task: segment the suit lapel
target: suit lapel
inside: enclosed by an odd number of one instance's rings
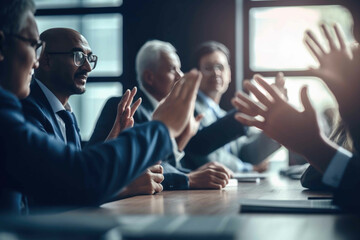
[[[142,98],[142,102],[140,106],[136,112],[134,116],[134,119],[136,123],[140,123],[147,122],[152,120],[152,115],[154,110],[155,110],[148,98],[139,88],[136,99],[140,98],[140,97]]]
[[[60,138],[63,142],[64,140],[63,136],[62,134],[55,114],[52,109],[52,108],[45,95],[35,80],[31,85],[31,91],[30,96],[38,105],[41,109],[40,110],[42,111],[48,122],[48,125],[46,130],[51,130],[48,128],[51,128],[55,137]]]

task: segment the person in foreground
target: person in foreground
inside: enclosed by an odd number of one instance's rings
[[[74,114],[68,101],[71,96],[75,94],[81,94],[85,92],[86,81],[89,73],[96,67],[97,61],[97,56],[93,54],[91,49],[85,37],[75,30],[64,28],[53,28],[47,30],[40,35],[40,39],[46,42],[45,48],[39,60],[39,68],[35,69],[34,79],[30,87],[30,95],[22,101],[23,108],[26,119],[43,131],[68,144],[74,144],[77,149],[81,150],[81,138]],[[121,198],[144,193],[154,193],[162,191],[161,181],[163,180],[162,167],[158,164],[149,168],[122,191],[117,196]],[[131,106],[133,98],[136,93],[136,87],[131,91],[127,90],[117,109],[116,118],[112,127],[107,136],[106,140],[110,140],[116,138],[122,130],[133,126],[133,115],[141,102],[140,98]],[[134,189],[134,185],[141,185],[140,190]]]
[[[140,90],[138,92],[136,98],[142,99],[142,103],[138,110],[134,113],[134,121],[138,124],[151,121],[153,113],[161,101],[166,98],[176,82],[180,80],[183,75],[181,69],[181,64],[175,48],[170,43],[157,40],[152,40],[145,43],[138,52],[136,58],[136,66],[137,78]],[[190,171],[179,166],[177,159],[173,157],[162,162],[164,170],[164,180],[162,184],[165,190],[196,189],[219,189],[225,187],[233,172],[221,164],[215,163],[210,163],[205,165],[200,168],[190,172]],[[117,105],[122,98],[118,97],[112,97],[106,103],[97,122],[92,136],[90,140],[90,145],[105,140],[107,133],[110,130],[116,116]],[[195,134],[198,128],[201,117],[197,116],[195,121],[192,122],[176,140],[177,144],[177,148],[174,152],[182,151],[191,137]],[[179,154],[178,161],[182,158],[183,154]]]
[[[301,100],[304,107],[304,111],[298,111],[284,101],[283,97],[276,87],[272,87],[257,74],[254,78],[267,93],[264,94],[250,82],[245,83],[246,88],[257,97],[259,103],[250,100],[248,96],[239,92],[232,101],[233,105],[241,112],[236,115],[236,119],[244,124],[255,126],[261,129],[269,136],[290,149],[304,156],[314,168],[323,174],[322,181],[334,189],[336,202],[346,208],[360,210],[360,181],[359,134],[360,110],[357,103],[360,102],[360,79],[360,52],[358,47],[350,49],[345,42],[340,29],[337,25],[332,26],[337,39],[332,38],[328,26],[322,25],[321,28],[329,45],[330,52],[326,52],[312,32],[308,31],[305,37],[305,43],[311,52],[320,64],[319,68],[309,70],[313,75],[322,79],[333,93],[339,105],[339,112],[351,135],[355,151],[350,152],[332,142],[324,136],[319,127],[315,111],[309,99],[306,86],[301,89]],[[354,19],[354,34],[356,39],[360,41],[359,16],[353,13]],[[346,6],[352,6],[352,9],[358,9],[359,4],[349,0],[345,2]],[[253,117],[260,115],[264,120],[258,120]]]
[[[162,104],[158,107],[153,116],[154,121],[126,130],[115,139],[80,151],[73,144],[67,145],[53,137],[46,134],[25,120],[19,100],[28,96],[32,71],[38,67],[39,51],[44,44],[39,38],[37,27],[34,16],[35,7],[32,0],[5,0],[0,2],[0,143],[0,210],[20,213],[27,211],[26,202],[26,196],[33,196],[51,206],[66,206],[70,207],[87,206],[96,206],[113,198],[128,184],[150,166],[172,154],[171,137],[176,138],[184,129],[193,113],[196,95],[201,79],[201,74],[194,70],[184,76],[175,86],[173,90]]]

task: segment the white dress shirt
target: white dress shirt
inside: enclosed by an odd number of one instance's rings
[[[49,103],[55,115],[59,126],[63,137],[65,142],[66,143],[67,143],[66,132],[65,122],[62,119],[57,113],[58,112],[62,110],[66,110],[72,112],[72,109],[69,103],[68,102],[65,106],[65,108],[56,96],[40,81],[36,79],[35,79],[37,83],[43,92]]]

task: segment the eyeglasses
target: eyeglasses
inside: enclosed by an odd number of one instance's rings
[[[225,66],[221,64],[216,64],[212,65],[206,65],[203,67],[201,67],[201,71],[205,74],[209,75],[212,74],[213,71],[218,71],[223,72],[227,66]]]
[[[89,63],[91,68],[91,70],[95,69],[97,63],[98,57],[95,55],[91,54],[87,55],[80,51],[74,51],[72,52],[46,52],[49,54],[73,54],[73,56],[74,64],[79,67],[84,65],[86,58]]]
[[[41,40],[38,40],[26,38],[20,35],[14,34],[9,34],[8,36],[16,38],[22,41],[30,43],[31,47],[33,47],[35,50],[36,56],[36,60],[40,60],[39,59],[45,47],[45,42]]]

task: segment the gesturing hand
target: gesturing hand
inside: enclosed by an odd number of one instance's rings
[[[341,115],[345,122],[351,126],[358,125],[360,118],[360,112],[357,105],[360,101],[360,52],[357,46],[351,50],[345,42],[342,32],[337,25],[332,26],[336,35],[336,39],[332,38],[328,29],[325,25],[320,25],[326,39],[330,50],[327,52],[319,42],[311,31],[307,31],[305,37],[305,43],[314,57],[320,64],[319,68],[315,69],[310,69],[311,74],[320,78],[325,82],[336,98],[338,102]]]
[[[127,90],[121,99],[118,105],[117,113],[115,121],[111,130],[106,140],[108,140],[116,138],[119,134],[119,133],[127,128],[131,127],[134,125],[134,121],[133,116],[137,109],[141,103],[141,98],[140,98],[131,106],[134,97],[137,91],[137,87],[134,87],[131,91]]]
[[[320,130],[317,121],[316,114],[311,104],[307,94],[307,87],[303,87],[301,90],[301,100],[305,110],[301,112],[294,108],[282,97],[282,93],[275,86],[271,86],[257,74],[254,78],[266,92],[265,94],[248,81],[245,83],[245,87],[256,96],[260,103],[256,103],[243,93],[239,92],[237,93],[235,98],[232,99],[232,104],[242,113],[238,113],[234,116],[237,120],[246,125],[258,127],[263,130],[265,134],[282,144],[288,148],[303,155],[307,155],[308,151],[311,151],[313,142],[321,139]],[[263,120],[254,117],[259,115],[263,118]]]
[[[162,121],[168,128],[170,136],[174,138],[178,137],[184,130],[188,123],[194,111],[196,97],[198,90],[202,77],[201,73],[197,70],[193,70],[188,73],[176,83],[174,87],[170,93],[160,104],[153,114],[153,120]]]

